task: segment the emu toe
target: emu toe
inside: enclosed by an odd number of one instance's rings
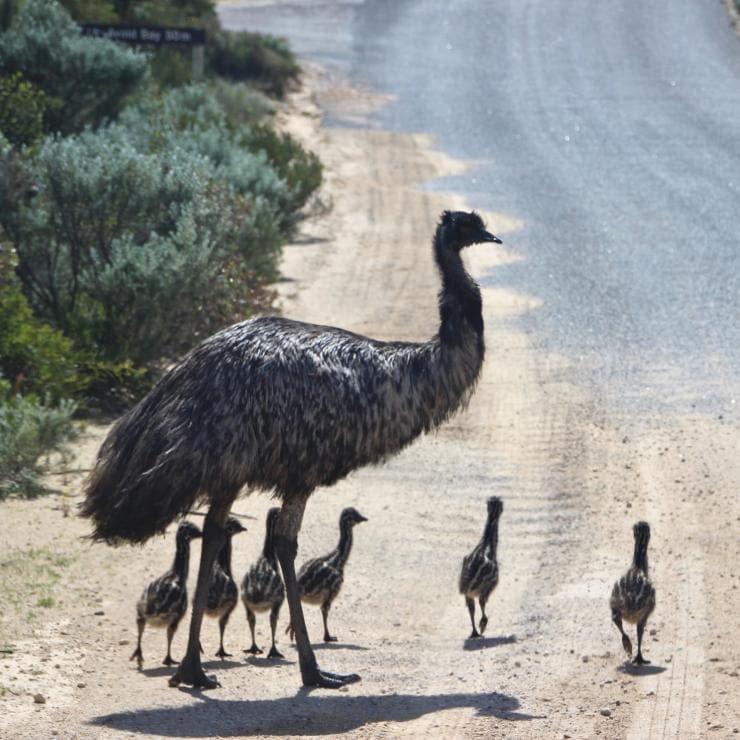
[[[650,664],[650,661],[644,658],[641,653],[638,653],[632,661],[633,664],[638,665]]]
[[[130,660],[137,660],[138,669],[142,669],[143,663],[143,656],[140,646],[131,654]]]
[[[271,659],[280,659],[284,658],[283,654],[279,652],[275,646],[273,646],[269,652],[267,657]],[[260,653],[263,651],[259,651]]]
[[[181,684],[190,685],[195,688],[208,689],[213,689],[221,686],[215,677],[210,677],[205,674],[199,660],[195,661],[189,660],[186,656],[175,673],[169,680],[170,687],[177,687]]]
[[[163,661],[162,664],[166,666],[177,665],[179,664],[179,661],[174,660],[170,655],[167,655]]]
[[[324,634],[324,642],[337,642],[338,638],[335,636],[330,635],[328,632]]]
[[[232,657],[232,654],[229,653],[224,650],[226,649],[221,648],[215,653],[216,657],[223,659],[227,658],[228,657]]]
[[[361,677],[357,674],[337,674],[321,670],[317,668],[315,670],[303,675],[303,686],[310,687],[338,689],[348,684],[360,681]]]
[[[255,643],[253,643],[250,648],[246,649],[243,650],[243,652],[250,654],[258,655],[263,653],[263,650],[258,647]]]

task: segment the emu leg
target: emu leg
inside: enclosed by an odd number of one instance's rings
[[[474,600],[466,596],[465,599],[468,609],[472,626],[472,631],[468,639],[472,639],[480,637],[480,635],[476,627],[475,620],[475,604]]]
[[[223,642],[224,632],[234,606],[226,612],[225,612],[219,620],[220,640],[220,647],[216,654],[217,657],[224,659],[227,657],[231,657],[232,654],[230,654],[225,651]]]
[[[275,643],[275,638],[278,619],[280,608],[280,603],[272,607],[270,614],[270,623],[272,635],[272,647],[268,654],[268,658],[281,658],[285,657],[277,650]]]
[[[295,496],[284,501],[278,522],[275,540],[276,550],[283,574],[290,613],[292,630],[294,630],[302,679],[304,686],[328,688],[338,688],[361,679],[357,674],[339,675],[320,670],[309,640],[301,604],[294,563],[297,552],[297,535],[300,529],[306,498]]]
[[[328,614],[331,606],[331,602],[327,601],[322,604],[321,609],[324,627],[324,642],[335,642],[338,638],[329,634],[328,627]]]
[[[479,626],[480,634],[483,635],[487,626],[488,618],[486,614],[485,609],[489,595],[489,593],[484,593],[479,598],[479,604],[481,609],[482,615],[479,622]]]
[[[171,643],[176,630],[179,624],[180,619],[178,618],[167,626],[167,654],[162,664],[168,666],[178,664],[178,661],[173,660],[171,656]]]
[[[130,657],[130,660],[137,659],[138,668],[141,669],[143,665],[143,657],[141,645],[142,638],[146,622],[146,618],[137,618],[138,638],[137,643],[137,647]]]
[[[632,647],[631,642],[629,638],[624,631],[622,623],[621,614],[617,611],[612,611],[612,620],[619,630],[622,636],[622,641],[623,647],[626,653],[631,657],[632,651]]]
[[[246,613],[251,633],[252,640],[252,644],[250,648],[244,650],[244,652],[254,654],[261,654],[263,651],[256,646],[255,633],[256,618],[254,612],[246,606]]]
[[[201,664],[200,653],[200,631],[208,594],[214,562],[226,538],[225,523],[233,497],[228,500],[228,505],[213,503],[206,516],[203,528],[201,557],[194,601],[192,611],[186,654],[176,672],[169,680],[170,686],[175,687],[182,683],[196,687],[210,689],[220,685],[215,679],[206,676]]]
[[[644,630],[646,623],[646,619],[637,624],[637,631],[638,647],[637,654],[632,662],[638,665],[648,664],[651,662],[643,658],[641,651],[641,646],[643,635]]]

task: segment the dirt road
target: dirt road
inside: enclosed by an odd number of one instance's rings
[[[275,664],[245,656],[249,631],[240,605],[225,635],[232,659],[207,661],[207,670],[217,672],[223,688],[208,692],[170,689],[163,665],[164,634],[149,629],[144,636],[145,669],[139,673],[128,659],[135,641],[134,604],[144,583],[167,569],[173,554],[172,535],[136,548],[114,549],[81,541],[89,526],[74,516],[82,475],[54,476],[59,495],[37,501],[1,503],[2,539],[0,647],[0,736],[22,738],[273,736],[584,738],[728,737],[738,732],[738,673],[740,669],[738,547],[740,460],[737,416],[611,417],[571,382],[567,358],[543,354],[512,328],[511,317],[538,308],[538,297],[485,288],[487,358],[481,382],[467,411],[384,466],[363,470],[331,489],[317,491],[308,507],[300,545],[299,562],[334,546],[340,509],[353,504],[370,520],[358,527],[343,590],[331,613],[337,644],[316,646],[321,665],[331,670],[361,673],[363,681],[338,692],[300,690],[295,651],[281,631],[279,644],[287,659]],[[435,333],[437,280],[428,243],[440,210],[465,206],[456,195],[424,190],[424,182],[466,167],[437,152],[425,136],[401,136],[364,128],[322,127],[318,105],[341,106],[361,124],[365,113],[384,102],[313,72],[308,90],[296,96],[286,126],[315,146],[328,167],[326,194],[334,203],[331,213],[307,224],[298,241],[286,249],[280,293],[284,314],[386,338],[421,340]],[[652,664],[638,671],[626,666],[607,605],[612,584],[631,558],[632,524],[645,517],[653,527],[650,555],[658,602],[643,649]],[[503,497],[499,553],[502,580],[490,603],[487,635],[471,645],[467,612],[456,585],[461,559],[475,544],[484,524],[486,496]],[[515,220],[494,211],[483,215],[504,246],[469,249],[469,270],[478,277],[517,257]],[[235,541],[234,568],[240,578],[261,548],[268,497],[241,498],[235,510],[257,517]],[[87,468],[105,430],[88,428],[71,468]],[[207,656],[218,648],[218,626],[206,621],[202,639]],[[258,643],[267,644],[270,632],[265,617],[258,620]],[[309,608],[309,630],[320,637],[320,613]],[[175,637],[173,655],[184,652],[186,629]]]

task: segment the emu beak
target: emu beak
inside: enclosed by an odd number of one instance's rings
[[[502,240],[488,231],[482,231],[479,237],[479,242],[491,242],[501,244]]]
[[[360,515],[359,520],[360,522],[364,522],[368,521],[367,517]]]

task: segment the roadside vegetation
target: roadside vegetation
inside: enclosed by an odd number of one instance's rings
[[[216,329],[256,313],[270,304],[282,245],[291,238],[313,202],[322,177],[321,161],[271,122],[276,103],[297,80],[299,69],[285,40],[221,29],[211,0],[171,0],[159,3],[76,0],[0,0],[0,497],[38,494],[41,463],[52,451],[61,451],[73,434],[75,419],[102,412],[120,412],[147,391],[167,363]],[[205,81],[193,83],[190,49],[132,47],[81,34],[79,22],[121,23],[201,27],[206,30]]]

